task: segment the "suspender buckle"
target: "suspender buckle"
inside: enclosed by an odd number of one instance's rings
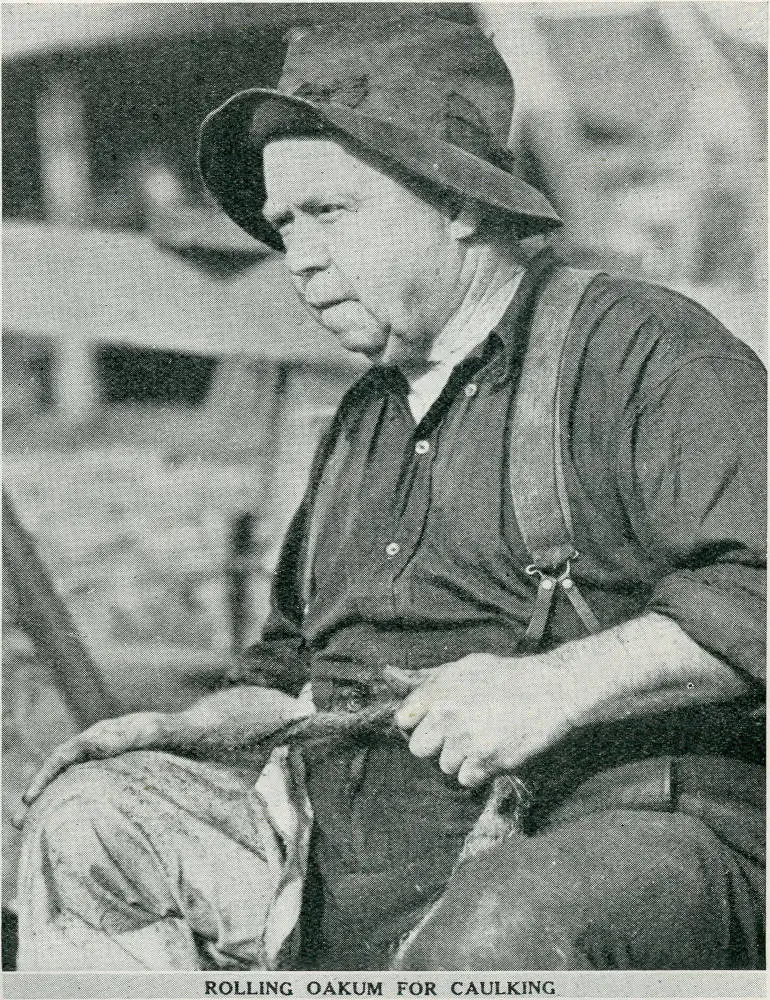
[[[533,652],[537,650],[542,642],[551,612],[556,591],[559,586],[563,590],[588,633],[592,634],[601,630],[601,626],[584,599],[571,575],[572,563],[579,558],[580,553],[573,549],[569,557],[558,567],[549,571],[534,563],[524,568],[527,575],[538,578],[538,590],[529,625],[522,640],[522,651]]]
[[[571,577],[571,564],[578,559],[580,554],[577,550],[573,550],[572,554],[566,561],[563,572],[557,577],[557,581],[564,590],[569,590],[575,586],[574,582]]]
[[[573,549],[570,555],[562,565],[563,569],[561,573],[558,573],[558,567],[554,567],[551,571],[544,569],[536,563],[532,563],[525,567],[525,572],[530,576],[536,577],[541,581],[547,578],[553,580],[555,584],[560,584],[567,589],[575,585],[571,578],[571,567],[573,562],[577,561],[580,556],[579,550]]]

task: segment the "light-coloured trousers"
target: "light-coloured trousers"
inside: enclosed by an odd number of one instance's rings
[[[282,749],[262,773],[201,763],[162,753],[143,751],[73,767],[49,787],[30,813],[20,867],[18,900],[20,941],[18,967],[20,971],[186,971],[213,968],[271,969],[296,924],[301,908],[312,818],[296,760],[289,766]]]

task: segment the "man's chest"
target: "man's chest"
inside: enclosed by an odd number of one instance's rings
[[[326,493],[334,497],[332,509],[323,512],[323,529],[319,536],[317,571],[333,577],[344,567],[355,567],[356,575],[379,585],[422,574],[439,578],[448,573],[459,587],[466,581],[476,587],[479,576],[491,582],[510,573],[512,564],[524,558],[520,540],[511,521],[504,486],[510,393],[493,391],[470,380],[416,425],[401,395],[390,395],[369,405],[344,443],[345,457],[341,463],[329,462],[337,485]]]

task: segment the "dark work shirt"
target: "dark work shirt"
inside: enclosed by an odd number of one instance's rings
[[[506,315],[490,338],[457,367],[438,400],[417,426],[407,404],[408,383],[398,370],[375,368],[364,376],[344,400],[312,471],[309,493],[290,530],[276,577],[273,612],[265,630],[265,649],[299,657],[322,691],[322,679],[376,680],[386,663],[406,667],[436,666],[475,651],[514,655],[532,610],[537,582],[524,571],[529,560],[512,511],[507,472],[509,420],[531,311],[543,264],[526,275]],[[572,574],[604,628],[654,610],[673,619],[700,645],[753,681],[764,677],[765,373],[760,361],[702,308],[667,289],[601,276],[591,286],[577,314],[565,376],[570,407],[565,446],[567,488],[580,555]],[[583,626],[564,597],[557,601],[546,642],[554,644],[583,635]]]
[[[757,736],[752,720],[764,671],[765,372],[756,357],[701,307],[665,289],[601,276],[590,287],[575,318],[564,374],[566,481],[579,555],[571,574],[604,628],[653,611],[668,616],[698,643],[740,672],[757,696],[739,704],[658,716],[576,734],[531,765],[526,777],[546,802],[559,796],[547,783],[572,782],[624,762],[686,754],[745,756]],[[525,571],[529,560],[514,517],[507,467],[511,412],[534,301],[550,261],[543,257],[525,276],[507,313],[492,335],[456,368],[442,393],[418,425],[408,408],[406,379],[396,370],[374,368],[347,394],[318,453],[305,500],[289,531],[275,579],[272,612],[254,659],[263,677],[292,691],[310,678],[318,707],[357,708],[366,698],[381,696],[384,666],[435,667],[478,651],[514,657],[533,608],[537,585]],[[461,789],[431,761],[418,761],[397,737],[361,751],[353,748],[308,763],[308,785],[317,820],[313,855],[322,885],[323,913],[319,935],[330,968],[376,968],[386,946],[412,925],[421,906],[442,889],[466,835],[483,807],[485,793]],[[550,647],[585,634],[565,595],[558,596],[545,640]]]

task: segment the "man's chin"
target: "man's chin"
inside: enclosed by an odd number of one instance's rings
[[[342,329],[330,326],[326,327],[331,331],[345,349],[350,352],[362,354],[374,363],[380,363],[381,359],[388,349],[388,337],[380,332],[369,329],[348,328]]]
[[[333,331],[341,344],[347,351],[363,355],[374,364],[380,364],[387,350],[387,344],[378,339],[355,332],[347,331],[343,332]]]
[[[335,336],[343,347],[352,353],[363,354],[370,360],[376,363],[387,348],[389,335],[374,322],[367,322],[368,316],[359,304],[349,300],[328,308],[315,311],[317,321]],[[359,315],[363,312],[364,316]]]
[[[384,329],[374,329],[370,327],[341,329],[328,327],[347,351],[364,355],[372,363],[377,365],[409,368],[424,362],[423,354],[414,350],[411,346]]]

